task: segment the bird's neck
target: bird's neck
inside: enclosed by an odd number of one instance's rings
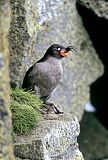
[[[61,63],[61,59],[58,59],[55,57],[47,55],[48,56],[44,55],[37,63],[42,62],[48,61],[47,62],[52,64]]]
[[[48,57],[44,55],[39,61],[36,62],[39,63],[46,61],[48,58]]]
[[[43,57],[36,63],[39,63],[44,62],[48,64],[49,63],[51,67],[57,68],[58,72],[60,72],[61,75],[63,72],[63,68],[61,62],[61,60],[51,56],[46,56],[48,57]]]
[[[51,56],[47,59],[47,61],[45,62],[49,63],[52,68],[53,68],[53,67],[57,69],[60,74],[64,73],[63,72],[63,68],[61,62],[61,60]]]
[[[51,63],[52,64],[61,63],[61,60],[56,58],[57,57],[50,56],[47,58],[47,62]]]

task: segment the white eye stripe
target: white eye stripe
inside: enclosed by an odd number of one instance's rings
[[[61,49],[60,48],[56,48],[60,51]]]

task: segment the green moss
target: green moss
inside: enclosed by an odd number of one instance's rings
[[[38,123],[41,118],[40,110],[42,105],[42,101],[37,97],[30,92],[25,92],[24,90],[17,88],[13,90],[12,90],[11,94],[12,98],[12,100],[10,104],[10,108],[12,113],[12,117],[13,131],[16,133],[21,133],[21,134],[30,132],[34,126],[38,124]]]
[[[43,103],[42,102],[38,97],[35,96],[37,95],[35,95],[31,92],[30,91],[26,92],[22,89],[16,88],[14,89],[12,89],[12,91],[11,95],[15,101],[19,102],[18,103],[32,106],[34,109],[39,110],[41,107]]]

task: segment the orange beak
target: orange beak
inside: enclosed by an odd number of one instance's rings
[[[66,49],[62,49],[60,52],[60,55],[63,57],[67,57],[68,55],[68,51]]]
[[[61,50],[60,53],[62,57],[67,57],[68,55],[69,50],[70,51],[75,52],[75,48],[72,46],[68,46],[68,47]]]
[[[75,52],[75,50],[73,46],[68,46],[68,47],[63,49],[60,51],[60,55],[63,57],[67,57],[68,55],[69,50],[70,51]]]

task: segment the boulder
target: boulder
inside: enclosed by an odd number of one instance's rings
[[[108,132],[99,121],[96,117],[94,113],[89,113],[85,112],[82,120],[80,124],[81,128],[81,132],[79,137],[78,138],[78,142],[80,145],[80,149],[83,154],[85,160],[89,160],[93,159],[98,160],[107,160],[108,158]]]
[[[41,0],[21,0],[23,1],[17,0],[12,0],[10,1],[12,15],[11,18],[9,38],[10,50],[10,70],[11,82],[12,86],[21,86],[25,73],[29,67],[35,63],[39,58],[43,56],[47,48],[51,45],[55,43],[61,44],[65,46],[71,45],[75,46],[76,50],[76,54],[70,53],[70,56],[66,59],[63,60],[64,73],[61,80],[60,84],[50,100],[52,101],[66,112],[75,113],[79,120],[80,120],[83,114],[84,106],[89,100],[89,85],[93,82],[100,76],[103,74],[103,66],[93,47],[92,43],[82,23],[82,21],[77,11],[76,6],[76,0],[69,0],[57,1],[53,0],[49,1]]]
[[[79,125],[77,118],[74,116],[69,114],[61,115],[50,114],[48,115],[44,115],[44,117],[42,121],[40,123],[38,127],[34,128],[32,132],[30,134],[26,135],[22,135],[18,136],[17,134],[16,139],[14,145],[15,150],[15,154],[18,158],[23,159],[30,160],[28,159],[37,160],[83,160],[83,157],[78,147],[77,138],[80,132]]]

